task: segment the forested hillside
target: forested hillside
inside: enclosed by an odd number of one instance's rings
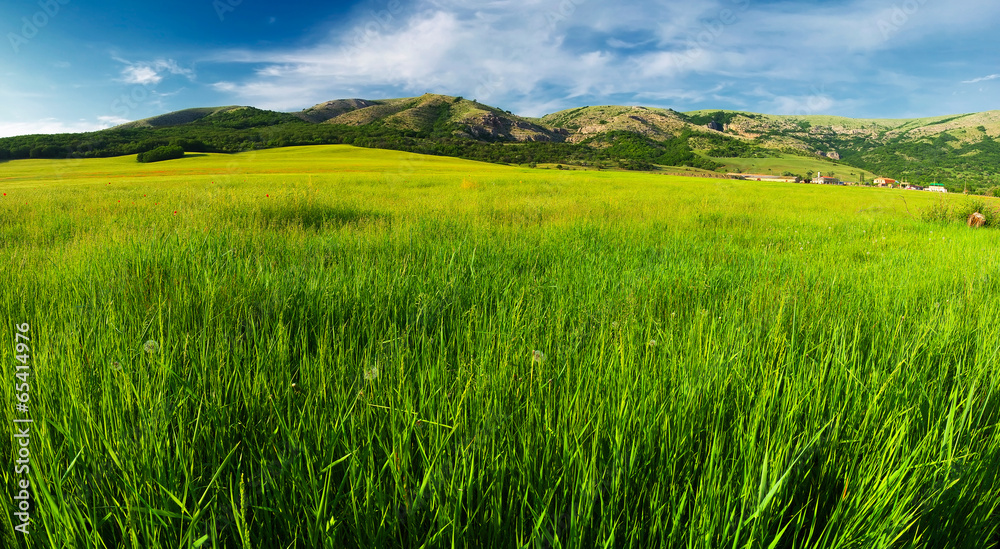
[[[460,97],[427,94],[421,97],[385,100],[336,100],[292,114],[239,106],[187,109],[92,133],[23,136],[0,139],[0,160],[110,157],[145,153],[161,147],[181,147],[184,151],[229,153],[298,145],[345,144],[519,165],[558,164],[645,171],[673,166],[735,172],[748,164],[733,159],[762,159],[748,169],[784,171],[788,162],[766,160],[792,157],[836,162],[785,174],[808,178],[810,171],[850,173],[854,168],[917,184],[942,183],[955,190],[1000,194],[1000,112],[901,120],[854,119],[825,116],[779,116],[730,111],[702,111],[681,113],[668,109],[617,106],[581,107],[531,119]]]

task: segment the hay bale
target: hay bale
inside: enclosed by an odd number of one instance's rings
[[[971,214],[968,218],[967,223],[969,227],[976,228],[980,228],[984,226],[986,222],[986,217],[982,213],[976,212]]]

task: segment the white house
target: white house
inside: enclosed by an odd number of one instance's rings
[[[928,191],[942,193],[948,193],[947,189],[943,186],[939,185],[932,185],[927,188]]]

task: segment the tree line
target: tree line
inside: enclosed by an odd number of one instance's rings
[[[307,145],[341,144],[453,157],[505,164],[531,164],[554,163],[607,166],[639,170],[651,169],[654,164],[714,169],[721,165],[694,153],[689,141],[699,134],[688,131],[673,139],[659,142],[632,132],[618,131],[594,137],[582,143],[482,141],[452,135],[461,128],[446,122],[448,113],[442,112],[433,126],[426,131],[403,130],[377,122],[361,126],[308,123],[291,115],[244,109],[211,115],[197,122],[177,126],[155,127],[127,127],[80,134],[34,135],[0,139],[0,160],[27,159],[97,158],[147,154],[155,150],[169,147],[187,152],[233,153],[260,149]]]

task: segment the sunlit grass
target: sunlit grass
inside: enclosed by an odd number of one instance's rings
[[[715,160],[726,165],[726,170],[731,171],[739,170],[743,173],[752,174],[768,174],[779,175],[789,172],[805,178],[810,171],[815,175],[821,173],[825,175],[835,174],[837,178],[846,181],[858,182],[863,175],[865,181],[870,182],[877,178],[879,174],[844,164],[835,163],[823,158],[784,154],[775,157],[759,158],[723,158]]]
[[[1000,260],[990,250],[998,232],[920,221],[920,212],[941,200],[959,206],[967,199],[883,190],[512,168],[346,147],[316,147],[197,157],[143,166],[129,159],[0,163],[0,267],[6,275],[0,308],[9,325],[31,322],[35,357],[32,400],[35,546],[238,547],[996,547],[1000,542],[1000,439],[996,365],[1000,345]],[[3,346],[0,422],[13,424],[12,343]],[[0,519],[5,544],[14,544],[12,517]]]

